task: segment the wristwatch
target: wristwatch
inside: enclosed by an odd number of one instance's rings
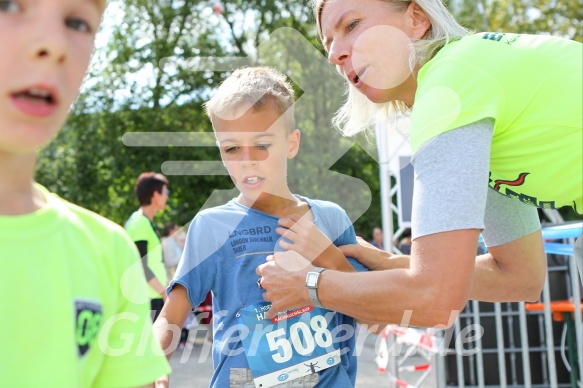
[[[309,272],[306,277],[305,285],[308,289],[310,301],[314,307],[323,307],[318,298],[317,290],[319,283],[319,278],[322,272],[326,270],[326,268],[316,267],[313,271]]]

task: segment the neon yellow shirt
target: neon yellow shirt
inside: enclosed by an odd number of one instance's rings
[[[163,248],[159,237],[149,219],[143,214],[140,209],[132,214],[126,223],[125,228],[133,241],[146,241],[148,250],[147,265],[164,288],[167,284],[167,275],[165,266],[163,262]],[[150,298],[157,299],[163,297],[153,288],[148,285]]]
[[[152,324],[149,315],[150,303],[135,303],[146,293],[146,283],[135,246],[119,226],[91,212],[68,203],[37,184],[48,204],[36,212],[20,216],[0,216],[0,286],[3,296],[0,300],[0,342],[2,349],[0,356],[0,385],[8,387],[127,387],[144,385],[169,372],[169,367],[160,349],[156,353],[152,332],[147,330]]]
[[[421,68],[418,77],[418,88],[411,116],[411,142],[414,153],[427,141],[442,133],[490,117],[495,120],[490,162],[490,186],[501,193],[541,208],[573,207],[578,213],[583,213],[583,80],[582,47],[580,43],[555,37],[496,33],[479,33],[449,44],[439,51],[434,58]]]

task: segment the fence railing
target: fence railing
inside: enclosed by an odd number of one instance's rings
[[[397,387],[419,388],[452,386],[463,387],[560,387],[583,388],[583,334],[581,292],[581,283],[573,255],[574,240],[583,232],[583,224],[578,222],[564,225],[543,228],[548,264],[547,276],[539,303],[487,303],[470,301],[458,317],[454,326],[446,331],[412,329],[419,333],[433,336],[435,349],[427,349],[428,337],[424,340],[425,344],[415,342],[412,331],[405,340],[405,329],[389,325],[384,334],[389,345],[397,343],[406,344],[407,350],[400,352],[388,351],[388,384]],[[421,363],[416,376],[412,373],[415,369],[408,360],[412,359],[416,352],[415,362]]]

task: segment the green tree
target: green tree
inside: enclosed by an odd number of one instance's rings
[[[538,34],[549,34],[579,41],[583,41],[582,18],[583,3],[579,0],[558,1],[540,0],[458,0],[451,2],[451,8],[456,17],[463,25],[476,31],[482,31],[486,30],[493,31]]]

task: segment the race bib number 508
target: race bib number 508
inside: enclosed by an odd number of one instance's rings
[[[270,304],[265,302],[245,307],[240,313],[239,322],[249,329],[249,333],[242,341],[256,387],[266,388],[321,371],[340,363],[340,350],[333,337],[335,325],[335,313],[329,310],[308,306],[281,314],[270,320],[263,318],[264,312],[270,308]]]

